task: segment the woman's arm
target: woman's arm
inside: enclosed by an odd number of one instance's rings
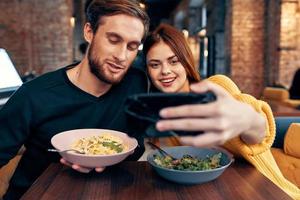
[[[191,86],[192,92],[201,93],[208,91],[213,91],[217,97],[217,101],[209,104],[192,105],[188,105],[165,109],[161,111],[161,116],[165,119],[157,123],[157,129],[161,131],[170,130],[178,130],[203,131],[206,133],[197,135],[199,136],[187,137],[182,137],[181,139],[184,144],[199,146],[207,146],[224,144],[226,142],[234,138],[240,138],[237,145],[250,145],[264,143],[264,146],[270,146],[272,143],[274,138],[275,130],[273,126],[274,122],[274,119],[270,109],[266,109],[267,105],[263,102],[258,100],[251,96],[246,94],[242,94],[234,83],[228,78],[224,76],[215,76],[207,81],[203,81]],[[272,126],[271,131],[269,126]]]

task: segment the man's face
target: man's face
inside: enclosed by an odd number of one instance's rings
[[[117,15],[102,17],[102,22],[99,26],[97,31],[93,35],[88,53],[88,59],[91,72],[100,80],[106,83],[111,84],[116,84],[120,82],[128,70],[131,64],[135,58],[144,33],[144,26],[141,20],[137,18],[122,14]]]

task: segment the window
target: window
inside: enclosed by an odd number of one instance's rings
[[[22,81],[19,75],[9,57],[5,50],[0,48],[0,91],[13,90],[17,88],[22,85]]]

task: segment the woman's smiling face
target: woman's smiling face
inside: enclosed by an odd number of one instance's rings
[[[179,60],[177,56],[165,42],[161,41],[151,47],[146,56],[147,62],[147,70],[152,82],[156,88],[163,92],[169,93],[182,92],[189,92],[189,82],[187,76],[186,70],[185,69]]]

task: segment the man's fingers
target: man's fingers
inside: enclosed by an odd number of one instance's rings
[[[85,168],[75,164],[73,164],[65,160],[66,159],[61,158],[60,161],[61,163],[72,168],[77,171],[84,173],[87,173],[91,171],[93,169],[89,168]]]
[[[60,161],[61,163],[67,166],[72,167],[72,163],[71,163],[67,161],[63,158],[61,158]]]
[[[105,167],[98,167],[94,169],[96,170],[95,171],[99,173],[104,171],[105,169]]]
[[[88,173],[94,169],[92,168],[82,167],[82,166],[75,164],[73,164],[69,162],[62,158],[61,157],[60,162],[63,164],[70,167],[75,170],[83,173]],[[95,168],[95,170],[96,172],[100,172],[104,171],[105,168],[103,167],[99,167]]]
[[[92,168],[90,168],[82,167],[76,164],[73,164],[72,167],[74,170],[84,173],[88,173],[92,170],[94,169]]]

